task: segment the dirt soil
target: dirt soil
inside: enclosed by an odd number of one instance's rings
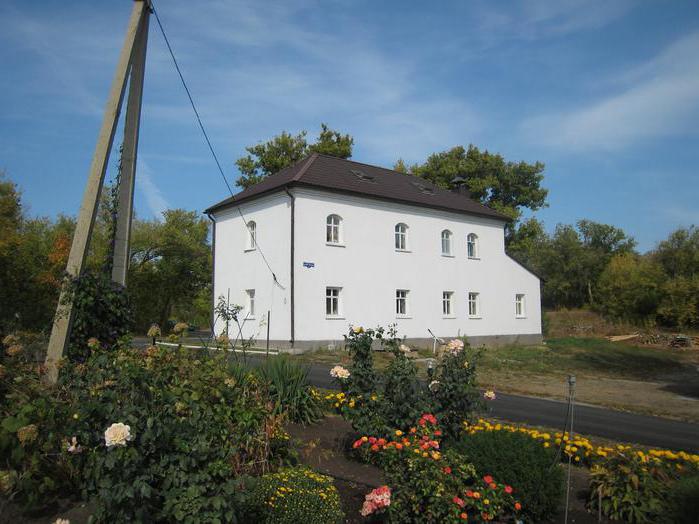
[[[345,452],[352,440],[353,431],[349,423],[337,416],[328,416],[319,423],[311,426],[290,425],[287,429],[292,437],[300,442],[299,447],[301,462],[325,474],[335,478],[335,483],[340,495],[347,523],[359,523],[366,522],[359,514],[365,495],[372,489],[383,484],[382,472],[378,468],[348,459]],[[589,473],[586,469],[573,467],[571,471],[571,486],[568,522],[576,524],[596,524],[600,522],[607,523],[607,519],[598,520],[596,515],[592,515],[586,511],[585,506],[589,481]],[[558,514],[551,522],[555,524],[564,523],[566,507],[562,506]]]

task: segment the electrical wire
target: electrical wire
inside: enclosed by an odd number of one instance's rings
[[[158,25],[176,70],[194,113],[199,127],[220,174],[231,196],[233,203],[251,236],[253,234],[243,213],[236,201],[236,198],[226,177],[201,118],[188,86],[185,80],[169,40],[167,36],[154,4],[153,0],[149,0],[149,4],[152,12],[155,16]],[[277,278],[255,236],[255,244],[264,262],[272,276],[274,283],[282,289],[286,289]]]

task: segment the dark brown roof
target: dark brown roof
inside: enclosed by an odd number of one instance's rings
[[[471,199],[467,196],[440,188],[427,180],[388,169],[325,155],[315,153],[309,156],[229,198],[210,207],[204,212],[212,213],[233,205],[249,201],[260,196],[289,187],[310,187],[334,192],[338,192],[438,209],[482,216],[507,221],[508,217]]]

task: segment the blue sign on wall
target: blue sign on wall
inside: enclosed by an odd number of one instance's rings
[[[304,260],[303,265],[306,268],[311,268],[315,267],[315,263],[311,262],[305,262]]]

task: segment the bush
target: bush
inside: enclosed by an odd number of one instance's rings
[[[556,453],[552,448],[546,448],[526,434],[500,431],[494,432],[481,432],[464,436],[456,446],[474,466],[477,472],[484,474],[490,474],[501,481],[514,486],[514,494],[523,504],[523,514],[535,522],[540,522],[554,515],[562,499],[564,487],[564,473],[558,463]]]
[[[340,523],[344,521],[344,514],[341,508],[339,496],[331,478],[317,473],[305,467],[282,468],[276,473],[263,475],[256,483],[249,500],[246,513],[247,521],[273,524],[325,524]]]
[[[267,385],[272,399],[275,403],[274,414],[286,413],[290,421],[305,424],[315,423],[323,417],[323,406],[319,394],[309,385],[308,378],[309,368],[294,362],[286,356],[269,357],[256,371]]]
[[[699,514],[699,476],[694,475],[680,480],[673,486],[669,502],[669,508],[668,513],[670,520],[676,524],[690,524],[695,523]]]

